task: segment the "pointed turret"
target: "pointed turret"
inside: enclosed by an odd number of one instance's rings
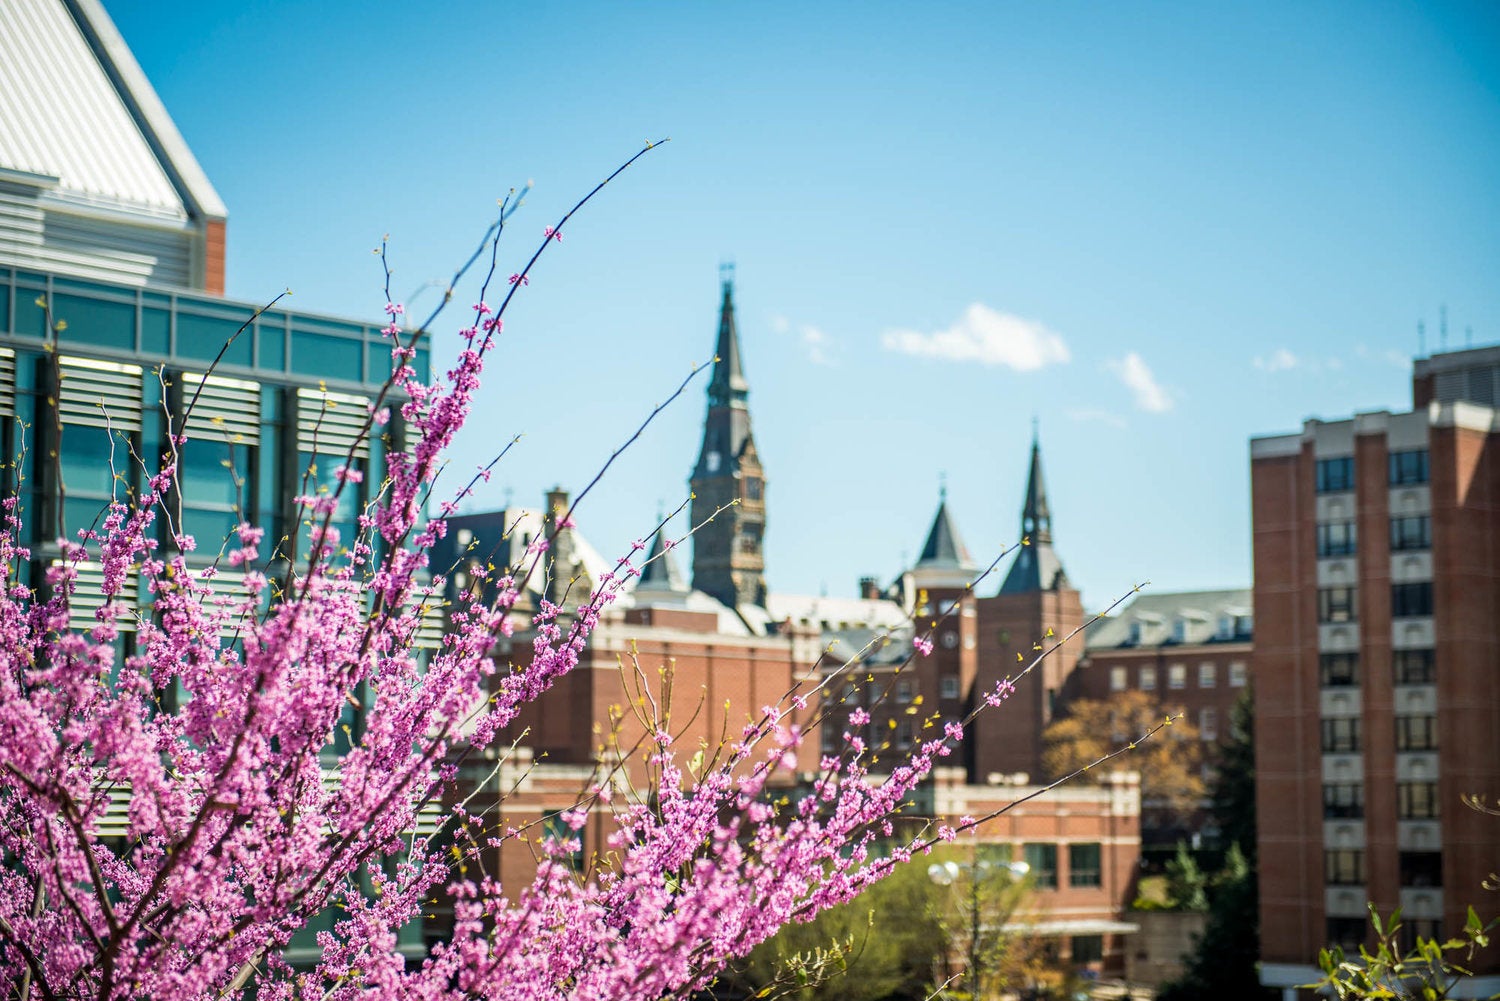
[[[959,534],[946,503],[946,489],[940,493],[940,504],[916,565],[916,569],[926,568],[972,572],[977,569]]]
[[[998,593],[1005,594],[1058,590],[1068,586],[1066,574],[1052,545],[1052,528],[1041,463],[1039,440],[1034,431],[1028,481],[1021,522],[1021,529],[1024,542]]]
[[[766,524],[765,480],[750,426],[748,393],[736,323],[732,281],[726,269],[722,284],[722,300],[714,366],[707,392],[708,404],[700,453],[690,480],[693,497],[690,513],[693,524],[701,526],[695,534],[691,585],[730,606],[765,605],[767,591],[764,576],[763,539]]]
[[[646,564],[635,587],[637,592],[666,592],[686,594],[690,590],[671,548],[667,546],[663,529],[659,529],[654,535],[647,556]]]

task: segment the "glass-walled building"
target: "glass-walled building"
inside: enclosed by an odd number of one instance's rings
[[[350,484],[334,520],[345,540],[353,537],[357,515],[382,480],[384,454],[400,431],[399,418],[362,442],[358,436],[391,370],[391,343],[378,326],[275,309],[258,313],[253,305],[181,291],[125,286],[0,266],[0,445],[9,459],[2,473],[5,493],[19,495],[24,507],[24,539],[42,561],[56,555],[55,540],[101,524],[110,500],[130,497],[174,454],[180,471],[168,509],[180,513],[180,531],[198,542],[191,559],[213,560],[223,540],[242,520],[264,528],[269,543],[295,534],[293,497],[331,484],[333,470],[350,459],[365,474],[361,484]],[[426,345],[419,347],[414,365],[424,378],[428,363]],[[174,446],[172,430],[188,439]]]

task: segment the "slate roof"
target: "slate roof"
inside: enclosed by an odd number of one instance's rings
[[[1088,629],[1085,636],[1086,649],[1094,650],[1233,642],[1246,643],[1253,639],[1253,598],[1250,588],[1166,593],[1143,592],[1117,614],[1099,621]]]
[[[952,569],[970,572],[978,570],[957,530],[944,498],[940,504],[916,565],[916,568]]]

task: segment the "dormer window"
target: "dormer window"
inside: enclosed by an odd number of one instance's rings
[[[1129,642],[1134,645],[1139,645],[1143,640],[1143,623],[1138,620],[1135,620],[1130,623],[1129,632]]]

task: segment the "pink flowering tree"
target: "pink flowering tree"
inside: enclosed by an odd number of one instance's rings
[[[532,885],[506,887],[468,862],[521,833],[455,809],[441,837],[416,835],[422,810],[451,800],[459,761],[494,744],[519,712],[575,664],[598,618],[639,568],[634,551],[566,616],[545,603],[533,618],[534,654],[523,667],[500,673],[490,651],[517,623],[516,598],[546,558],[544,539],[521,566],[478,572],[457,603],[440,649],[424,660],[413,645],[425,609],[442,583],[426,566],[454,503],[428,504],[442,457],[468,414],[509,303],[594,190],[551,228],[494,308],[478,303],[445,376],[423,385],[411,366],[417,335],[388,304],[394,375],[367,415],[366,434],[378,434],[396,406],[410,429],[407,450],[390,452],[389,476],[352,539],[339,539],[331,520],[357,465],[337,469],[328,491],[299,498],[305,533],[264,560],[262,529],[242,524],[211,566],[192,565],[171,505],[175,471],[171,453],[137,498],[111,505],[98,528],[68,541],[40,591],[20,583],[22,511],[6,497],[0,562],[0,994],[14,998],[291,999],[662,998],[690,993],[785,924],[852,898],[903,860],[956,830],[924,831],[880,858],[872,851],[916,786],[962,738],[967,721],[952,721],[884,775],[870,772],[870,750],[851,734],[800,796],[776,800],[765,793],[790,767],[803,734],[791,721],[819,715],[817,689],[766,707],[696,779],[678,764],[665,727],[651,737],[652,796],[616,807],[613,862],[583,880],[564,863],[568,842],[548,841]],[[397,938],[438,893],[455,900],[452,936],[418,961],[404,957]],[[69,628],[81,563],[102,563],[104,604],[90,629]],[[116,664],[117,622],[136,574],[152,597],[131,656]],[[315,966],[294,970],[282,954],[313,917],[333,913]],[[345,706],[357,700],[365,722],[335,757]],[[128,808],[123,839],[98,833],[111,806]],[[215,587],[218,564],[246,568],[242,585]],[[508,205],[482,245],[492,262],[510,210]],[[576,830],[602,785],[564,817]],[[997,706],[1011,690],[1007,680],[979,708]]]

